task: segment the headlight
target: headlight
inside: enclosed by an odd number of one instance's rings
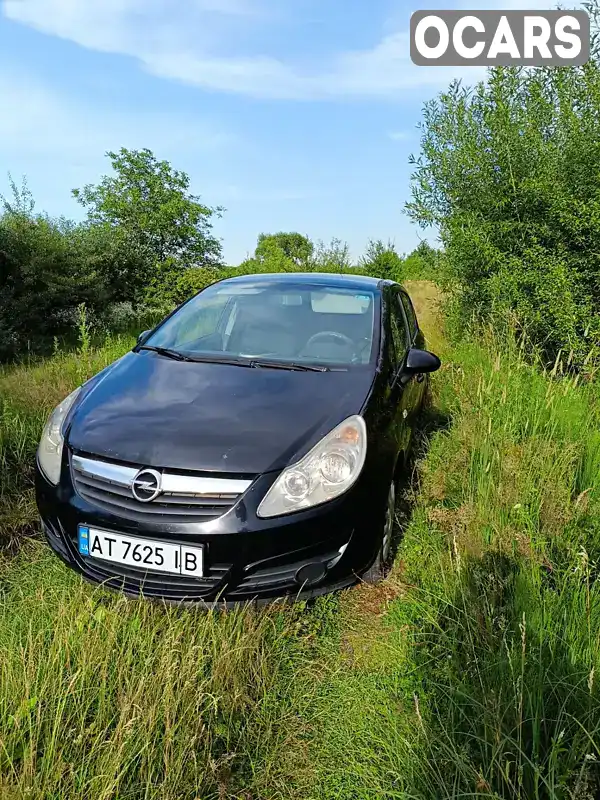
[[[63,442],[62,428],[66,416],[76,399],[81,389],[80,386],[57,406],[50,416],[44,428],[37,453],[39,465],[49,481],[55,485],[59,482],[62,458]]]
[[[357,415],[348,418],[327,435],[301,460],[285,469],[275,482],[258,507],[257,515],[263,519],[289,513],[322,504],[346,492],[356,481],[364,465],[366,455],[367,439],[366,427],[363,418]]]

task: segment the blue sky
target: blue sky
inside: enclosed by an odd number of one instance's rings
[[[109,167],[104,154],[108,149],[148,147],[191,175],[193,189],[208,205],[223,205],[228,210],[216,226],[228,263],[237,263],[253,251],[258,233],[297,229],[316,240],[337,237],[349,242],[353,255],[358,258],[369,238],[392,239],[400,251],[410,251],[423,236],[402,212],[409,195],[409,154],[419,152],[418,124],[423,103],[458,76],[471,83],[483,75],[478,68],[415,67],[409,60],[408,30],[410,14],[418,8],[473,7],[468,1],[415,4],[389,0],[0,0],[0,191],[6,192],[8,170],[18,182],[26,174],[39,210],[76,217],[82,215],[69,190],[97,180]],[[553,3],[481,2],[476,7],[550,7]]]

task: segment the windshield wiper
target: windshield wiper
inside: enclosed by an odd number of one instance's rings
[[[298,371],[326,372],[331,371],[329,367],[291,362],[289,363],[258,359],[252,359],[239,357],[204,354],[189,355],[172,349],[157,346],[143,345],[137,349],[152,351],[175,360],[202,363],[210,363],[232,365],[253,368],[268,368]]]
[[[144,350],[156,352],[160,355],[176,360],[181,361],[185,361],[190,360],[185,355],[175,350],[170,350],[172,349],[156,346],[143,345],[138,348],[138,350]]]
[[[252,359],[249,366],[261,368],[268,368],[288,370],[301,371],[327,372],[331,369],[326,366],[320,366],[308,364],[279,362],[257,359]]]
[[[191,355],[167,348],[147,345],[139,347],[138,350],[148,350],[153,351],[170,358],[181,361],[203,363],[215,363],[251,367],[250,361],[246,359],[216,355],[204,354],[197,354]]]
[[[188,361],[200,363],[210,363],[250,367],[251,363],[248,359],[233,357],[235,356],[226,356],[203,354],[194,354],[194,355],[185,356]]]

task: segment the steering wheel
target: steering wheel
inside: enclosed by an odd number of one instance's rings
[[[338,332],[332,331],[323,331],[315,334],[308,340],[303,349],[304,352],[313,345],[321,340],[334,340],[353,348],[355,347],[354,341],[347,336]]]
[[[359,343],[356,349],[355,354],[353,361],[358,364],[368,346],[371,347],[372,343],[371,337],[366,337],[362,337],[359,341]]]

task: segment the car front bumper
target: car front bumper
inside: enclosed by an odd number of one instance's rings
[[[274,480],[274,475],[261,475],[254,483],[252,489],[223,516],[211,523],[163,524],[155,516],[152,521],[126,518],[97,507],[75,492],[66,462],[59,486],[50,485],[38,465],[36,471],[36,494],[38,507],[48,543],[60,558],[89,581],[122,591],[127,595],[161,599],[168,602],[227,605],[250,601],[269,601],[276,598],[305,599],[353,585],[372,562],[378,550],[377,515],[373,509],[379,507],[379,488],[366,471],[353,488],[341,497],[315,508],[268,520],[256,517],[256,507]],[[77,544],[79,523],[152,540],[203,546],[206,566],[203,579],[155,572],[81,555]]]

